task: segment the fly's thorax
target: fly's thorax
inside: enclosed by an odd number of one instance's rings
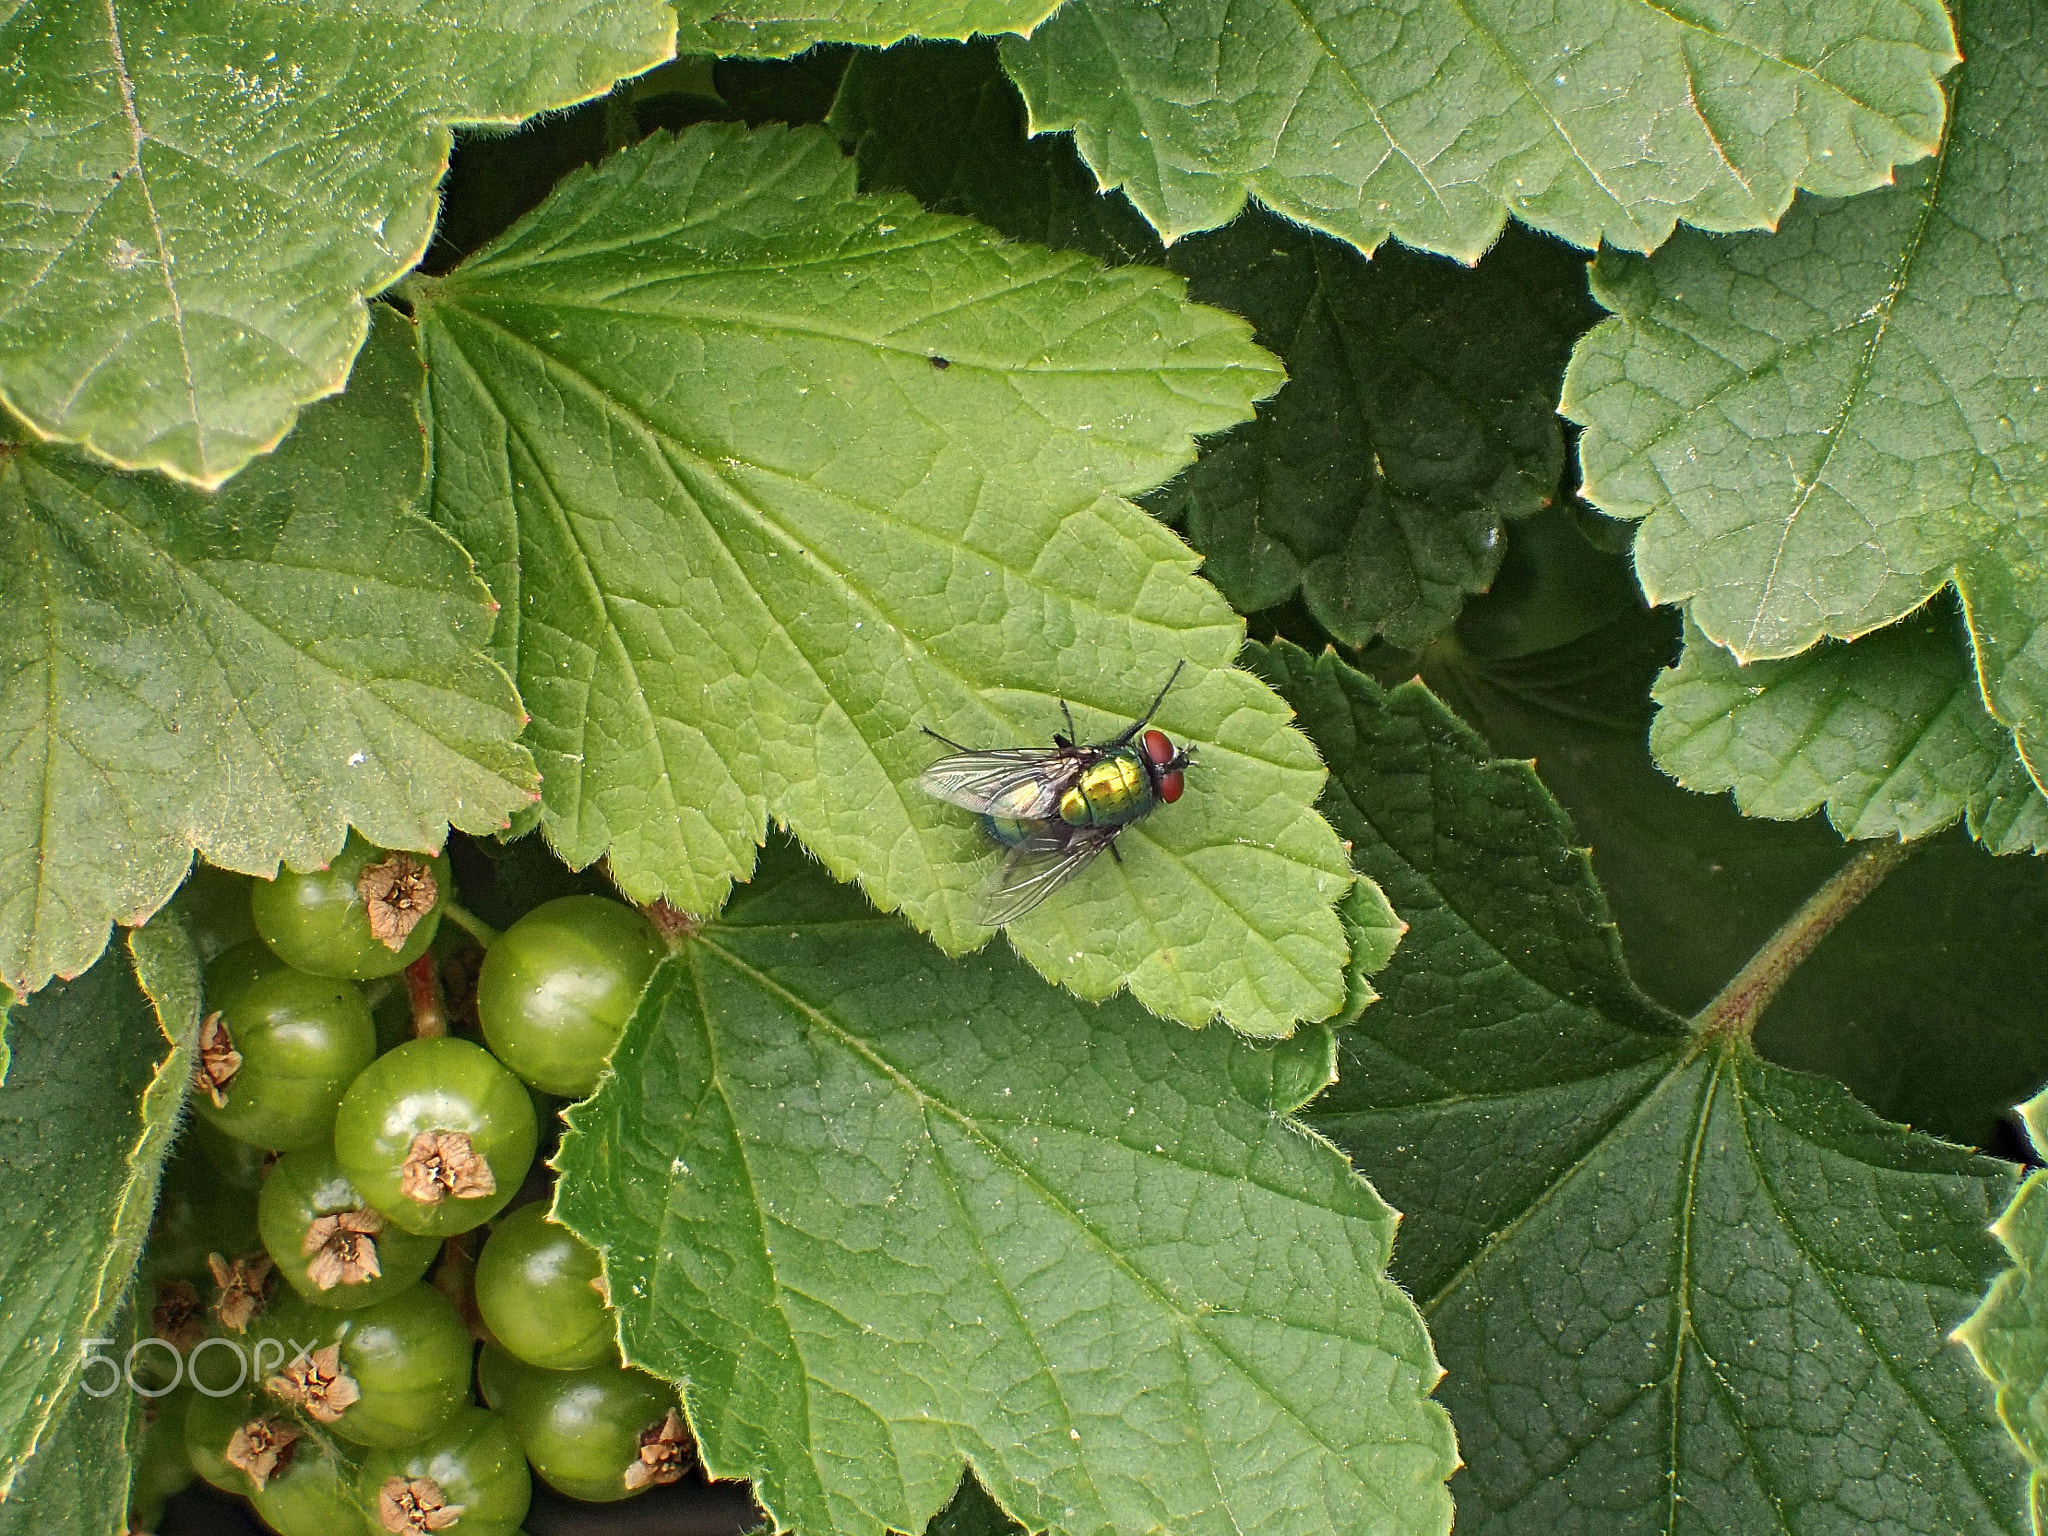
[[[1154,798],[1153,783],[1133,748],[1125,747],[1108,754],[1086,767],[1060,798],[1058,810],[1062,820],[1073,826],[1120,825],[1136,819],[1151,808]]]

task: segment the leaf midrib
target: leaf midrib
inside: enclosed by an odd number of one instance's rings
[[[126,62],[115,0],[105,0],[109,44],[131,140],[131,163],[129,172],[135,179],[146,208],[157,249],[157,264],[172,310],[186,392],[188,415],[196,437],[195,445],[202,470],[207,466],[206,429],[197,403],[196,384],[181,295],[172,273],[172,259],[163,224],[157,211],[148,176],[142,165],[142,147],[147,137],[137,114],[133,81]]]

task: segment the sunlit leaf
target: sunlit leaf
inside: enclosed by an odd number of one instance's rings
[[[1918,838],[1961,820],[1993,853],[2036,852],[2048,843],[2048,803],[2013,750],[2012,735],[1985,711],[1964,639],[1952,613],[1944,605],[1848,645],[1827,642],[1795,658],[1742,665],[1694,628],[1678,665],[1658,679],[1650,748],[1661,766],[1689,788],[1705,792],[1732,791],[1745,814],[1795,820],[1825,806],[1829,819],[1846,838]]]
[[[1272,0],[1072,0],[1030,38],[1005,41],[1004,62],[1023,89],[1036,131],[1070,129],[1102,185],[1123,190],[1167,239],[1226,223],[1252,196],[1283,216],[1372,250],[1387,238],[1472,261],[1489,247],[1509,214],[1578,245],[1654,250],[1681,219],[1717,231],[1774,226],[1798,187],[1840,196],[1887,182],[1894,166],[1931,153],[1944,119],[1937,79],[1956,59],[1948,18],[1934,0],[1862,0],[1821,8],[1792,0],[1684,9],[1575,0],[1548,6],[1417,0],[1397,6]]]
[[[679,0],[678,50],[723,55],[784,56],[798,54],[822,41],[886,46],[911,36],[960,39],[976,34],[1028,33],[1056,8],[1060,0],[806,0],[796,5],[754,0]]]
[[[492,626],[490,599],[466,554],[416,510],[425,471],[416,405],[421,370],[405,322],[385,310],[346,395],[311,409],[289,443],[212,497],[151,476],[116,473],[60,449],[0,443],[0,604],[14,621],[0,628],[0,758],[10,789],[0,800],[0,975],[24,992],[93,963],[113,922],[137,923],[167,900],[199,851],[216,864],[252,873],[320,866],[339,849],[349,824],[386,847],[439,847],[450,824],[478,832],[498,827],[533,797],[532,763],[516,740],[523,718],[508,679],[482,652]]]
[[[41,435],[81,444],[115,463],[214,487],[279,441],[305,403],[340,390],[368,330],[364,299],[417,262],[433,226],[454,122],[508,122],[590,97],[670,56],[674,18],[659,0],[529,0],[511,9],[485,0],[304,0],[250,7],[230,0],[15,0],[0,21],[0,322],[0,397]]]
[[[998,67],[994,45],[908,45],[851,61],[831,121],[856,146],[865,185],[906,189],[932,210],[970,215],[1010,236],[1089,252],[1109,261],[1147,260],[1182,273],[1194,298],[1244,315],[1288,369],[1289,383],[1245,425],[1204,444],[1199,461],[1145,501],[1184,530],[1204,556],[1204,571],[1243,613],[1274,607],[1298,594],[1328,633],[1355,645],[1382,634],[1398,645],[1418,646],[1450,621],[1468,593],[1485,588],[1499,563],[1502,521],[1538,510],[1556,494],[1564,453],[1555,406],[1571,342],[1593,321],[1582,256],[1525,232],[1510,234],[1475,271],[1396,249],[1369,262],[1345,245],[1254,209],[1220,232],[1162,249],[1125,198],[1100,194],[1065,137],[1027,138],[1023,102]]]
[[[1198,748],[1186,798],[1138,823],[1072,884],[1008,931],[1038,969],[1089,997],[1126,987],[1155,1012],[1270,1035],[1336,1012],[1344,998],[1342,931],[1332,906],[1351,882],[1340,844],[1312,809],[1323,769],[1276,697],[1232,664],[1243,629],[1176,537],[1123,498],[1163,481],[1192,457],[1194,437],[1242,421],[1279,375],[1239,320],[1186,302],[1177,277],[1016,244],[898,197],[863,196],[829,134],[712,125],[651,141],[575,178],[497,244],[416,295],[428,361],[437,517],[473,551],[504,607],[494,641],[531,711],[550,841],[577,867],[602,856],[626,893],[709,914],[749,870],[772,817],[886,910],[900,908],[951,952],[986,941],[973,909],[994,857],[974,818],[918,792],[916,774],[942,751],[925,728],[974,746],[1049,745],[1069,700],[1084,740],[1115,735],[1186,662],[1157,719]]]

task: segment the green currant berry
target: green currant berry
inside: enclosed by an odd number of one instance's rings
[[[382,1302],[340,1314],[302,1302],[275,1326],[294,1352],[264,1378],[265,1391],[357,1444],[388,1447],[410,1444],[445,1423],[468,1399],[472,1375],[472,1340],[452,1304],[434,1287],[421,1282]]]
[[[219,1399],[192,1394],[184,1416],[183,1429],[187,1459],[196,1475],[211,1485],[231,1493],[244,1494],[250,1490],[244,1475],[228,1465],[224,1456],[235,1430],[254,1415],[254,1395],[245,1390]]]
[[[363,1458],[357,1482],[359,1504],[374,1512],[373,1520],[395,1536],[407,1536],[445,1528],[456,1536],[512,1536],[525,1517],[532,1487],[526,1461],[509,1426],[497,1413],[474,1406],[462,1408],[437,1432],[407,1447],[370,1450]],[[453,1506],[463,1511],[454,1523],[442,1527],[433,1512]]]
[[[322,1306],[350,1310],[370,1305],[407,1289],[424,1275],[440,1249],[438,1240],[408,1232],[389,1222],[365,1200],[341,1168],[330,1148],[301,1149],[281,1156],[271,1170],[258,1201],[258,1226],[264,1247],[294,1290]]]
[[[499,1346],[486,1342],[479,1351],[476,1370],[476,1377],[479,1394],[485,1406],[494,1409],[502,1409],[506,1397],[518,1377],[530,1368]]]
[[[219,952],[206,964],[203,974],[203,992],[207,1011],[217,1011],[227,1008],[248,985],[268,974],[286,968],[285,963],[259,938],[252,936],[248,939]]]
[[[213,1328],[186,1353],[185,1379],[204,1396],[216,1396],[240,1389],[250,1384],[249,1367],[241,1339],[221,1329]]]
[[[133,1461],[129,1496],[130,1530],[153,1531],[160,1524],[166,1499],[189,1485],[196,1475],[185,1446],[184,1433],[187,1412],[196,1394],[188,1386],[144,1404],[144,1425]]]
[[[255,882],[250,899],[255,928],[267,944],[290,965],[315,974],[359,980],[395,974],[427,951],[437,931],[443,906],[452,889],[452,874],[445,854],[432,856],[382,850],[351,832],[342,850],[325,869],[302,873],[284,869],[275,880]]]
[[[289,1414],[270,1411],[249,1388],[219,1396],[195,1394],[185,1416],[185,1447],[193,1469],[209,1484],[231,1494],[249,1496],[294,1458],[303,1432]]]
[[[616,1328],[602,1288],[601,1262],[597,1253],[564,1227],[547,1219],[545,1201],[515,1209],[496,1223],[478,1258],[475,1287],[478,1310],[492,1333],[505,1349],[527,1364],[557,1370],[591,1366],[614,1357]]]
[[[341,1166],[370,1203],[407,1231],[443,1237],[468,1230],[489,1219],[515,1195],[532,1161],[538,1140],[535,1114],[524,1084],[481,1047],[453,1036],[411,1041],[391,1050],[362,1071],[344,1097],[335,1122],[334,1143]]]
[[[570,1497],[597,1503],[622,1499],[661,1483],[677,1481],[694,1461],[694,1443],[683,1424],[675,1391],[652,1377],[612,1362],[573,1371],[525,1370],[508,1384],[502,1409],[535,1471],[549,1484]]]
[[[280,1470],[266,1480],[264,1487],[249,1496],[255,1513],[280,1536],[327,1536],[364,1530],[363,1515],[356,1502],[356,1486],[351,1470],[309,1434],[293,1445],[293,1454]]]
[[[177,893],[173,906],[203,961],[209,961],[225,950],[257,937],[250,911],[250,877],[215,867],[199,861]]]
[[[478,982],[477,1009],[484,1036],[494,1053],[525,1080],[548,1092],[576,1099],[590,1094],[620,1037],[641,991],[664,951],[653,929],[639,914],[623,904],[593,895],[571,895],[547,902],[524,916],[490,945]]]
[[[235,1138],[260,1146],[279,1150],[319,1144],[329,1137],[343,1092],[375,1056],[375,1029],[358,988],[348,981],[314,976],[282,966],[241,986],[228,1006],[208,1016],[201,1024],[194,1102],[200,1116]]]

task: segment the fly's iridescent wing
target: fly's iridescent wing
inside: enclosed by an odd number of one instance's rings
[[[1086,755],[1060,749],[1026,748],[960,752],[937,760],[922,771],[917,782],[924,791],[945,802],[981,814],[1000,807],[1001,814],[1023,820],[1046,820],[1055,817],[1060,797],[1069,788],[1087,761]]]
[[[1002,927],[1027,913],[1073,878],[1114,841],[1118,828],[1074,828],[1056,821],[1030,834],[1024,841],[1012,847],[978,900],[977,920],[988,927]]]

